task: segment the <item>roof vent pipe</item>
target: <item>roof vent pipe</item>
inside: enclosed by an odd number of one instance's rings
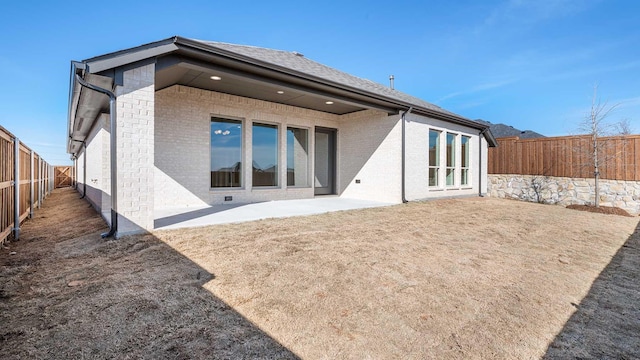
[[[390,89],[394,90],[394,75],[390,75],[389,77],[390,85]]]

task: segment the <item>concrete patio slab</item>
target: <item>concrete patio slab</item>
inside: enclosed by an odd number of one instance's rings
[[[155,210],[154,228],[158,230],[196,227],[219,224],[244,222],[270,218],[279,218],[309,215],[338,211],[395,205],[390,203],[335,197],[319,197],[312,199],[283,200],[246,204],[240,204],[218,205],[202,207],[174,208],[164,208]]]

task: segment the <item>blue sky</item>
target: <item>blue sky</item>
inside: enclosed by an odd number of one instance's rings
[[[150,2],[123,1],[76,3],[64,1],[37,1],[7,2],[0,14],[0,29],[5,36],[0,51],[0,124],[19,137],[52,164],[69,163],[65,147],[70,62],[178,35],[186,37],[251,45],[301,52],[307,57],[340,70],[387,85],[388,75],[394,74],[396,88],[469,118],[509,124],[520,129],[530,129],[549,136],[574,134],[590,103],[594,84],[598,83],[601,99],[621,104],[611,116],[612,120],[629,119],[635,132],[640,132],[640,1],[507,0],[503,1],[326,1],[322,2],[256,1],[158,1]]]

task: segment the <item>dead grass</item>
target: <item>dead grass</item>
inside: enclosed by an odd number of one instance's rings
[[[560,207],[493,199],[472,199],[429,202],[303,217],[170,231],[106,242],[98,238],[103,224],[69,234],[70,221],[58,219],[53,224],[45,218],[26,223],[22,241],[0,255],[3,266],[0,287],[1,351],[9,358],[29,357],[216,358],[510,358],[635,358],[640,357],[640,307],[640,284],[636,281],[640,260],[638,219],[574,211]],[[65,202],[77,193],[58,192],[46,204]],[[27,226],[41,226],[47,233],[42,240],[30,240],[40,232]]]
[[[151,235],[131,237],[116,241],[104,241],[99,234],[107,230],[105,223],[88,204],[73,189],[58,189],[44,204],[35,219],[24,223],[21,240],[2,250],[0,281],[0,351],[2,359],[114,359],[260,358],[293,358],[297,357],[201,286],[214,276]],[[17,255],[8,255],[13,250]]]

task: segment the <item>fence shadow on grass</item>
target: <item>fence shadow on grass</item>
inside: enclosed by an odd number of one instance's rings
[[[10,245],[15,256],[6,251],[0,254],[0,263],[4,266],[0,278],[0,323],[4,324],[0,332],[0,345],[4,358],[141,358],[163,359],[216,358],[224,359],[255,358],[299,359],[297,356],[204,287],[207,282],[215,280],[215,276],[152,235],[131,236],[116,240],[105,241],[98,235],[107,228],[99,216],[73,189],[57,189],[46,206],[24,231],[22,241]],[[55,226],[46,226],[46,220],[55,220]]]
[[[565,359],[572,358],[595,359],[640,359],[640,282],[637,277],[640,272],[640,224],[594,282],[586,297],[578,304],[571,304],[577,309],[564,326],[562,330],[548,347],[544,359]]]

